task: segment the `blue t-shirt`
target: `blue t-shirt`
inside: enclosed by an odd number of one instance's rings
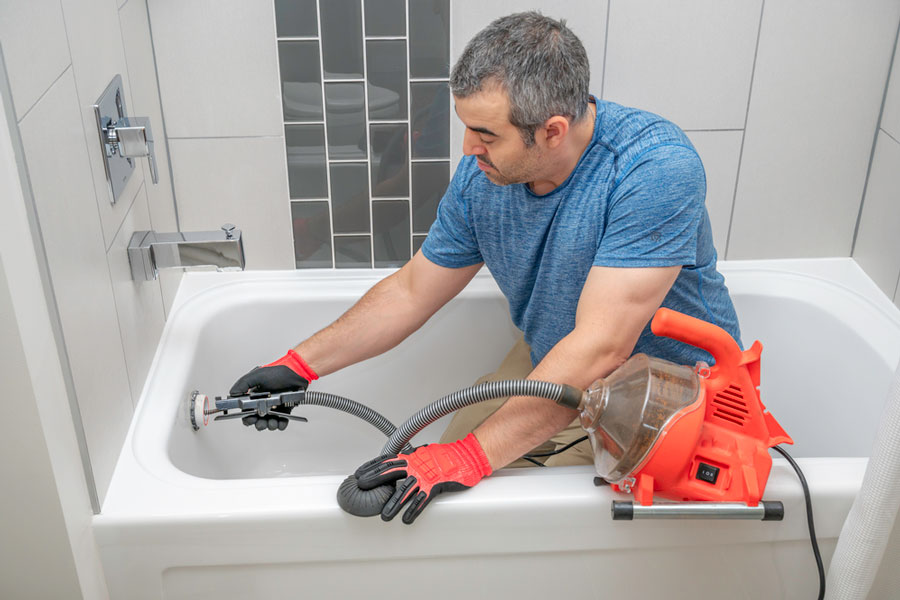
[[[535,366],[553,346],[574,329],[577,303],[591,267],[658,267],[682,265],[681,272],[661,305],[721,326],[741,344],[737,317],[722,276],[716,269],[717,256],[705,203],[706,181],[702,162],[687,137],[678,127],[657,115],[598,100],[594,135],[573,171],[561,186],[544,195],[534,194],[527,184],[495,185],[480,171],[473,156],[464,157],[438,207],[437,216],[421,249],[427,259],[444,267],[457,268],[484,262],[507,298],[513,323],[523,331]],[[653,335],[647,324],[633,350],[682,364],[713,360],[709,354],[685,343]]]

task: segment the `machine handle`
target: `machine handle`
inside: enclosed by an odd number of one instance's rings
[[[733,338],[723,329],[715,325],[676,311],[666,308],[659,308],[651,321],[651,330],[655,335],[668,337],[689,344],[707,351],[711,354],[719,367],[736,367],[741,363],[742,351]]]

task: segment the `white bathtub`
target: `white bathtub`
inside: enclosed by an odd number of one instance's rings
[[[784,501],[786,516],[783,522],[731,521],[611,521],[609,507],[616,494],[592,483],[592,467],[502,470],[469,491],[442,496],[413,526],[352,517],[338,509],[334,492],[347,473],[380,451],[385,438],[373,427],[349,415],[316,407],[294,409],[310,422],[293,422],[285,432],[258,432],[235,421],[217,422],[195,434],[187,419],[187,397],[193,388],[212,395],[226,393],[233,380],[255,364],[274,358],[333,319],[387,272],[383,271],[188,273],[179,290],[101,513],[93,521],[111,594],[115,599],[376,598],[592,598],[621,595],[637,598],[814,598],[817,582],[799,483],[784,459],[776,458],[764,498]],[[887,388],[900,354],[900,313],[850,258],[720,263],[739,312],[745,345],[762,340],[762,399],[797,443],[791,451],[803,467],[813,493],[819,543],[827,563],[862,476]],[[316,382],[313,388],[347,396],[372,406],[397,424],[423,404],[470,383],[496,367],[515,338],[504,300],[488,274],[481,275],[421,330],[390,353]],[[439,422],[415,438],[416,443],[436,440],[443,425]]]

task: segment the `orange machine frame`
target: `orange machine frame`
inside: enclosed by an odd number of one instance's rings
[[[773,463],[767,449],[781,443],[794,444],[792,440],[760,401],[759,392],[761,343],[757,341],[744,352],[726,331],[712,324],[666,308],[659,308],[651,323],[652,333],[687,343],[710,352],[715,361],[707,376],[700,375],[701,389],[698,399],[669,422],[650,454],[625,482],[612,485],[615,490],[632,491],[640,505],[651,505],[654,492],[672,499],[690,501],[743,502],[750,506],[759,505]]]

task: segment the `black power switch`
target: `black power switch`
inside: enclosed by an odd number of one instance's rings
[[[720,468],[701,462],[698,467],[696,475],[696,478],[707,482],[711,484],[715,484],[719,474]]]

